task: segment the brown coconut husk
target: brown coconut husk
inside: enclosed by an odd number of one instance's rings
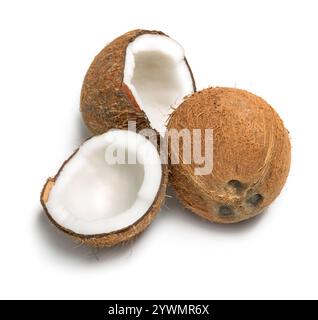
[[[219,223],[235,223],[256,216],[272,203],[282,190],[289,172],[291,157],[291,147],[288,132],[279,116],[271,106],[261,98],[246,91],[232,88],[209,88],[193,94],[189,97],[174,111],[169,120],[168,129],[174,128],[180,130],[184,128],[193,129],[213,129],[214,158],[212,174],[200,176],[194,174],[195,164],[179,164],[170,166],[171,176],[171,182],[176,192],[177,196],[186,207],[203,218]],[[182,161],[183,156],[180,151],[179,157]]]

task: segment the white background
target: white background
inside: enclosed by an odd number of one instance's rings
[[[189,298],[231,299],[240,298],[318,298],[318,213],[317,202],[318,178],[317,174],[318,54],[318,12],[317,1],[171,1],[30,1],[0,1],[0,132],[1,136],[0,169],[0,298]],[[160,214],[148,230],[133,243],[126,246],[94,251],[86,247],[79,247],[49,224],[40,207],[39,197],[42,186],[48,176],[54,175],[61,164],[88,135],[80,120],[79,97],[83,77],[92,59],[106,43],[125,32],[136,28],[155,29],[164,31],[183,45],[195,76],[198,89],[210,86],[234,86],[249,90],[261,96],[276,108],[290,132],[292,143],[292,165],[288,182],[281,195],[265,214],[248,222],[230,226],[214,225],[195,216],[182,208],[176,200],[170,198]]]

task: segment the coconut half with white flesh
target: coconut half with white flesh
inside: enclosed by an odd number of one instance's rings
[[[162,165],[158,151],[152,142],[141,135],[128,130],[111,130],[101,135],[93,137],[83,143],[63,165],[54,178],[48,178],[41,195],[41,202],[51,222],[61,230],[83,243],[97,247],[110,246],[130,240],[144,230],[152,221],[158,212],[164,200],[166,191],[168,173],[166,165]]]
[[[114,128],[127,128],[129,121],[135,121],[138,130],[151,127],[163,135],[165,131],[165,124],[170,113],[182,100],[184,96],[191,94],[195,91],[195,81],[181,45],[160,31],[134,30],[119,37],[106,46],[94,59],[84,79],[81,95],[81,111],[87,127],[95,134],[99,134]]]

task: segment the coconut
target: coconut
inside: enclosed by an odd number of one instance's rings
[[[183,153],[175,154],[175,149],[171,147],[170,154],[180,158],[180,164],[171,165],[171,182],[178,197],[185,206],[200,216],[214,222],[223,223],[232,223],[241,221],[255,216],[272,203],[282,190],[289,172],[291,156],[291,148],[288,132],[279,116],[272,107],[261,98],[243,90],[228,88],[210,88],[194,94],[185,100],[171,116],[168,125],[169,130],[173,128],[178,130],[188,128],[193,136],[192,129],[213,129],[213,169],[210,174],[202,175],[195,175],[196,165],[192,162],[188,164],[183,163]],[[206,145],[202,137],[201,146]]]
[[[133,30],[117,38],[104,48],[94,59],[84,79],[81,94],[81,110],[84,121],[89,129],[95,134],[100,134],[114,128],[127,128],[129,121],[136,122],[138,131],[150,127],[162,134],[165,130],[165,124],[172,107],[176,107],[183,97],[195,92],[195,85],[192,73],[184,54],[184,50],[176,41],[159,31]]]
[[[139,134],[126,130],[111,130],[101,135],[91,138],[82,144],[68,160],[62,166],[54,178],[48,178],[41,195],[41,202],[48,217],[55,226],[78,241],[96,247],[110,246],[130,240],[143,231],[151,222],[158,212],[164,200],[167,182],[167,166],[161,164],[159,153],[151,141]]]

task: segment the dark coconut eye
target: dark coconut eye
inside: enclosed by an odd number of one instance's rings
[[[247,203],[252,204],[250,205],[256,206],[260,205],[263,200],[263,196],[260,194],[255,194],[253,195],[247,199]]]
[[[219,215],[224,216],[230,216],[234,215],[234,212],[229,206],[223,205],[221,207],[220,205],[219,211]]]
[[[245,187],[244,184],[237,180],[230,180],[228,183],[229,186],[238,191],[242,191]]]

